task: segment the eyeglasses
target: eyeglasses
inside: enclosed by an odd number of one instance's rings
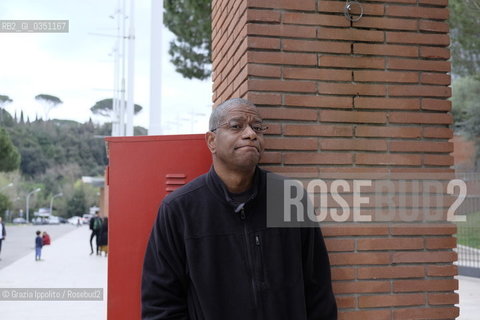
[[[268,126],[262,125],[264,124],[259,122],[253,123],[248,123],[240,121],[232,120],[227,122],[226,122],[219,125],[215,128],[210,130],[211,132],[215,132],[218,128],[223,127],[227,127],[225,128],[229,130],[236,133],[243,132],[247,126],[250,126],[253,131],[258,134],[263,134],[268,128]]]

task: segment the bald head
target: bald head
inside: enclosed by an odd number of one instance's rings
[[[213,130],[223,123],[229,110],[240,105],[245,106],[251,107],[252,109],[256,109],[256,106],[251,102],[245,99],[239,98],[234,98],[226,101],[217,106],[212,112],[210,116],[209,123],[209,131]]]

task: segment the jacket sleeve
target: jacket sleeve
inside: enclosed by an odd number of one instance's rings
[[[141,295],[142,299],[142,320],[162,320],[166,319],[177,320],[188,320],[187,303],[187,280],[185,264],[185,253],[184,242],[181,230],[181,225],[178,215],[176,216],[169,210],[168,205],[164,203],[161,207],[151,233],[149,241],[147,245],[143,266]]]
[[[337,320],[337,308],[335,299],[332,288],[330,266],[328,255],[322,234],[319,227],[302,229],[303,253],[303,262],[305,289],[305,295],[307,311],[307,320]]]

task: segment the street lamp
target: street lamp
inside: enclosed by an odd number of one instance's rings
[[[26,218],[28,224],[29,222],[29,199],[31,195],[37,192],[41,191],[41,188],[38,188],[34,190],[27,194],[26,199]]]
[[[59,194],[54,194],[56,195],[52,196],[50,203],[50,215],[52,215],[52,207],[54,198],[63,196],[63,193],[57,193]]]
[[[1,189],[0,187],[0,191],[9,187],[12,187],[13,185],[12,181],[11,183],[7,184],[7,185],[2,187]]]

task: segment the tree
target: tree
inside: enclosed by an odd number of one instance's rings
[[[112,117],[113,105],[113,99],[111,98],[107,98],[109,99],[104,99],[96,102],[95,105],[90,108],[90,109],[93,114],[100,115],[102,116],[111,118]],[[137,114],[143,109],[143,107],[139,105],[135,104],[134,107],[134,113]]]
[[[49,114],[51,110],[52,109],[63,103],[58,97],[50,95],[44,94],[40,94],[36,96],[35,95],[35,99],[41,103],[42,103],[45,109],[45,120],[48,120]]]
[[[449,0],[450,14],[449,22],[451,31],[451,43],[452,59],[453,73],[462,76],[479,74],[480,70],[480,39],[479,35],[480,21],[480,0]]]
[[[175,40],[170,42],[169,53],[171,57],[171,62],[175,65],[176,69],[183,77],[188,78],[207,79],[211,73],[211,0],[165,0],[164,5],[165,10],[164,15],[164,25],[176,36]]]
[[[465,126],[468,119],[474,114],[473,111],[475,108],[479,108],[480,94],[480,81],[472,76],[468,77],[457,78],[452,85],[453,93],[451,101],[453,106],[452,111],[454,118],[455,128],[461,130],[461,131],[465,130]]]
[[[8,134],[4,128],[0,128],[0,171],[9,172],[18,169],[20,164],[20,155],[17,149],[13,144]]]
[[[5,95],[0,95],[0,122],[2,122],[3,118],[3,112],[4,114],[3,108],[4,110],[5,106],[14,101],[7,96]]]
[[[74,191],[73,197],[68,200],[67,205],[67,212],[68,216],[81,216],[87,212],[86,196],[84,191],[83,188],[79,188]]]
[[[475,172],[480,168],[480,102],[478,102],[477,106],[468,110],[468,118],[465,123],[465,130],[467,137],[474,141],[475,145]]]
[[[459,78],[454,81],[453,86],[452,104],[453,104],[452,112],[454,116],[455,129],[466,135],[468,139],[474,141],[476,147],[475,164],[476,170],[480,164],[480,79],[473,76],[469,77]]]
[[[4,214],[6,211],[6,210],[10,209],[11,205],[11,203],[8,197],[0,193],[0,217],[1,217],[5,218]]]
[[[211,0],[164,0],[164,24],[177,38],[170,43],[169,53],[171,57],[171,61],[175,66],[177,72],[188,78],[206,79],[211,74]],[[449,24],[451,29],[453,73],[457,75],[469,75],[478,74],[480,70],[480,37],[478,37],[478,31],[480,27],[480,0],[449,0],[450,14]]]

